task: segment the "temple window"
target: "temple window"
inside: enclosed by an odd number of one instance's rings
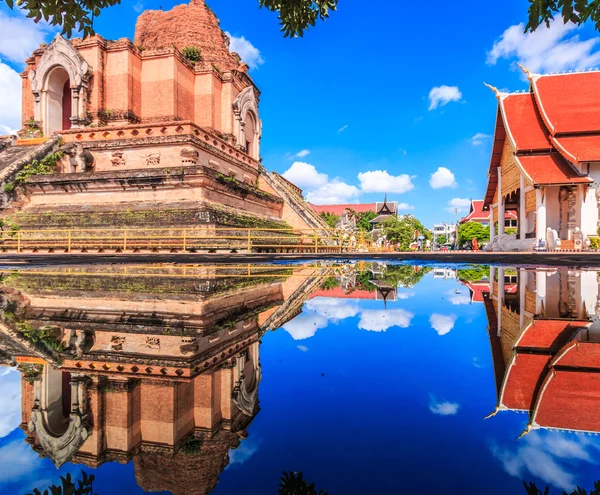
[[[57,131],[66,130],[71,128],[72,103],[72,95],[69,77],[66,71],[61,66],[56,66],[47,77],[45,111],[44,119],[47,135]]]

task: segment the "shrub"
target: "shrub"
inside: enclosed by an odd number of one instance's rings
[[[189,61],[193,63],[199,62],[203,60],[200,49],[194,46],[185,46],[181,51],[182,55]]]

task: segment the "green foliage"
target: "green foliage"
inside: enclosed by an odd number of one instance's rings
[[[596,237],[591,237],[590,240],[590,249],[594,249],[595,250],[600,249],[600,238]]]
[[[428,239],[431,237],[431,233],[426,229],[420,221],[411,215],[406,215],[401,218],[391,217],[383,222],[382,227],[387,238],[390,242],[399,244],[400,250],[407,250],[410,248],[410,244],[415,241],[415,233],[418,231],[420,235],[422,235]]]
[[[47,348],[56,352],[61,352],[65,350],[63,344],[56,339],[54,329],[47,327],[37,328],[33,328],[29,322],[18,322],[16,325],[17,331],[21,333],[26,339],[33,343],[41,343],[47,347]]]
[[[446,244],[448,240],[446,235],[444,234],[442,234],[436,237],[436,243],[441,245]]]
[[[5,183],[3,188],[4,190],[4,192],[9,193],[13,192],[15,190],[15,186],[14,182],[7,182],[9,183]]]
[[[336,278],[332,276],[333,277],[328,277],[321,285],[321,290],[331,290],[336,288],[339,287],[339,283],[337,279]]]
[[[484,226],[480,223],[471,221],[460,225],[458,232],[458,241],[461,246],[466,243],[470,243],[476,238],[479,244],[489,241],[490,235],[489,227]]]
[[[337,8],[338,0],[259,0],[259,4],[261,8],[265,8],[272,12],[278,12],[282,33],[283,31],[285,37],[302,37],[306,29],[310,26],[314,26],[317,20],[325,21],[329,17],[330,11],[335,11]]]
[[[327,212],[322,212],[320,215],[323,220],[331,227],[334,228],[339,220],[340,216]]]
[[[55,166],[62,156],[62,152],[59,151],[48,155],[40,161],[34,160],[29,164],[23,167],[17,174],[14,182],[16,186],[21,185],[26,182],[29,177],[37,175],[47,175],[55,173]]]
[[[328,495],[328,492],[322,490],[318,491],[313,483],[309,483],[307,480],[303,479],[303,473],[291,472],[284,472],[283,477],[280,478],[279,488],[277,493],[280,495]]]
[[[15,5],[24,10],[27,16],[37,23],[43,19],[45,21],[53,25],[62,27],[62,33],[70,37],[74,31],[81,31],[84,37],[94,34],[93,24],[94,18],[99,16],[102,10],[107,7],[120,4],[120,0],[16,0],[5,0],[8,7],[12,10]]]
[[[569,22],[579,25],[589,20],[593,22],[596,30],[600,30],[600,2],[597,0],[529,0],[530,4],[528,11],[529,18],[524,32],[533,32],[542,24],[549,28],[550,21],[554,19],[554,15],[558,14],[565,24]]]
[[[467,268],[460,269],[456,272],[459,279],[467,282],[473,282],[483,280],[489,278],[489,266],[483,265],[474,265]]]
[[[432,268],[426,267],[421,267],[414,265],[388,265],[381,279],[383,281],[387,284],[394,287],[400,287],[411,288],[421,281],[424,275],[430,272]]]
[[[508,227],[510,228],[505,228],[505,234],[510,235],[516,235],[517,233],[517,228],[513,227]],[[488,240],[489,238],[489,231],[488,233]]]
[[[185,46],[181,51],[182,55],[189,61],[193,63],[199,62],[203,60],[202,56],[201,51],[198,47],[194,46]]]
[[[378,288],[373,284],[371,282],[371,273],[367,270],[357,272],[355,289],[366,290],[372,292]]]
[[[372,211],[366,211],[368,212],[356,213],[357,217],[357,226],[361,231],[370,232],[374,226],[369,222],[378,216],[376,212]]]
[[[87,475],[82,469],[81,474],[81,479],[75,480],[72,479],[71,474],[67,473],[65,476],[61,476],[61,486],[52,485],[42,491],[36,488],[29,495],[97,495],[93,490],[93,482],[95,479],[94,475]]]
[[[567,492],[563,490],[562,495],[600,495],[600,481],[596,481],[592,490],[588,492],[588,491],[578,486],[576,489],[571,492]],[[550,495],[550,490],[548,485],[543,492],[532,482],[527,483],[523,482],[524,487],[527,495]]]

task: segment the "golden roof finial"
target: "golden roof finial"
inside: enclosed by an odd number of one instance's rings
[[[531,71],[527,69],[522,65],[519,63],[517,63],[518,67],[526,74],[529,80],[533,79],[532,78],[532,74]]]
[[[484,82],[484,85],[492,90],[495,94],[497,98],[500,98],[500,92],[496,87],[489,85],[490,84]]]
[[[527,428],[525,429],[517,439],[518,440],[519,440],[525,436],[530,433],[531,429],[532,429],[531,424],[528,424]]]
[[[494,411],[495,412],[493,412],[484,418],[484,420],[490,419],[491,418],[497,415],[499,411],[499,407],[496,407]]]

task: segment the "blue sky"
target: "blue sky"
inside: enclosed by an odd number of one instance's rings
[[[558,23],[533,35],[524,35],[519,24],[526,22],[527,0],[486,2],[462,0],[453,12],[442,0],[431,0],[425,10],[392,0],[381,0],[377,3],[354,0],[340,0],[339,10],[325,23],[318,24],[301,39],[283,39],[275,15],[259,8],[256,0],[212,0],[208,3],[220,18],[222,28],[233,36],[233,46],[252,67],[251,74],[262,92],[260,109],[263,122],[262,157],[267,168],[284,174],[299,183],[311,202],[369,202],[382,199],[384,192],[426,223],[453,220],[455,205],[465,213],[471,198],[481,198],[484,194],[497,101],[482,82],[513,91],[528,88],[521,72],[516,67],[517,60],[538,73],[600,66],[599,39],[589,26],[579,29]],[[34,24],[3,6],[0,10],[0,105],[0,125],[13,129],[19,126],[19,80],[15,72],[23,69],[22,61],[39,43],[52,37],[51,30]],[[144,9],[169,9],[178,3],[170,0],[123,0],[122,4],[107,10],[96,20],[96,31],[106,38],[133,37],[136,16]]]

